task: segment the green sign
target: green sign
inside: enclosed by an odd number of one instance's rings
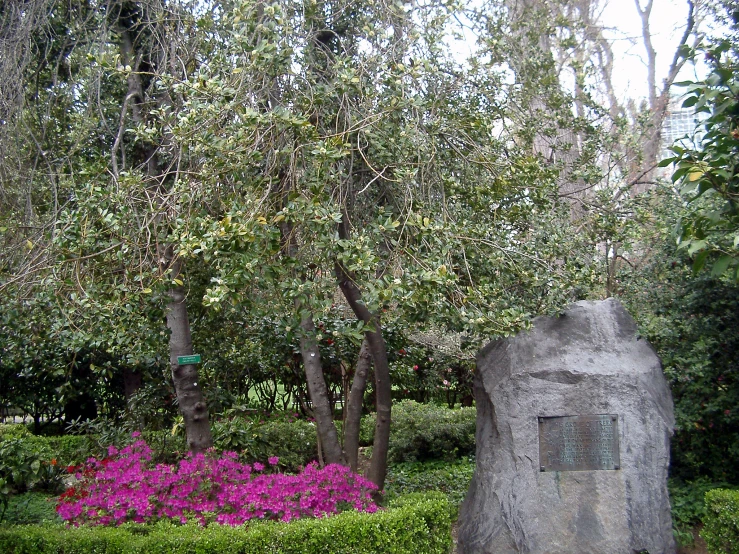
[[[201,362],[201,357],[198,353],[194,355],[182,356],[178,356],[177,359],[178,365],[182,365],[197,364]]]

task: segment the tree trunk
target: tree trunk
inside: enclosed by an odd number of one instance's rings
[[[166,311],[167,326],[170,330],[169,344],[171,372],[180,410],[184,419],[188,448],[194,452],[202,452],[213,445],[209,424],[208,412],[202,390],[198,385],[198,374],[196,365],[178,365],[177,357],[192,354],[192,342],[184,287],[173,283],[182,273],[182,260],[177,257],[172,244],[161,247],[157,247],[159,258],[164,260],[162,270],[171,270],[167,278],[174,284],[167,293],[170,298]],[[152,66],[151,52],[136,52],[135,46],[137,29],[133,19],[126,16],[129,6],[120,5],[116,17],[121,29],[121,60],[124,65],[130,65],[132,69],[127,78],[128,91],[122,106],[118,133],[111,152],[111,165],[114,178],[118,178],[118,150],[123,151],[122,139],[126,128],[125,121],[129,109],[134,123],[140,124],[145,121],[144,107],[146,98],[139,70],[142,64]],[[138,147],[134,161],[145,171],[149,183],[148,187],[153,196],[158,198],[160,213],[152,220],[155,226],[160,225],[164,219],[166,210],[166,197],[157,144],[145,142]],[[123,167],[125,167],[125,158],[122,154]]]
[[[386,346],[382,333],[379,317],[373,314],[369,310],[362,302],[361,293],[351,276],[337,260],[335,266],[336,275],[342,292],[358,319],[362,320],[370,329],[364,332],[374,364],[376,400],[376,424],[372,456],[367,474],[368,478],[378,486],[379,490],[383,490],[387,467],[387,459],[389,443],[392,398],[389,369]],[[349,236],[341,224],[339,234]]]
[[[197,366],[193,364],[179,365],[177,361],[178,356],[187,356],[193,354],[191,333],[186,304],[186,297],[184,287],[175,285],[168,292],[170,299],[166,310],[167,326],[170,330],[170,362],[173,381],[179,405],[184,421],[188,448],[195,453],[201,452],[211,447],[213,443],[206,404],[202,389],[199,384]],[[182,269],[182,261],[176,257],[169,266],[172,270],[169,278],[173,281],[180,276]]]
[[[315,327],[311,312],[304,312],[301,318],[301,328],[303,332],[300,341],[300,349],[303,360],[309,394],[316,423],[318,435],[326,463],[338,463],[346,466],[346,460],[340,445],[334,421],[327,388],[323,372],[319,349],[315,339]]]
[[[318,345],[315,340],[316,330],[310,307],[296,298],[295,303],[296,314],[300,317],[300,326],[302,331],[300,339],[300,351],[303,363],[309,395],[312,405],[312,411],[316,421],[319,450],[324,456],[327,463],[335,463],[346,465],[346,460],[340,444],[337,431],[333,419],[333,412],[325,379]],[[283,220],[279,226],[282,242],[282,250],[285,255],[292,258],[297,258],[297,245],[295,241],[294,228],[292,223]],[[287,199],[291,183],[284,172],[281,176],[281,192],[283,205],[287,203]]]
[[[344,449],[345,455],[351,469],[356,472],[358,468],[358,459],[359,437],[364,393],[366,388],[367,377],[371,363],[371,356],[368,341],[365,337],[361,345],[349,394],[346,407],[346,419],[344,427]]]

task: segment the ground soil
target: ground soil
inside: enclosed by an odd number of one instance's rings
[[[452,549],[452,554],[458,554],[458,540],[459,522],[455,521],[452,526],[452,542],[453,540]]]
[[[371,448],[363,447],[358,448],[358,464],[357,473],[365,476],[370,466],[371,457],[367,454],[371,453]]]
[[[708,554],[707,546],[704,540],[699,536],[700,526],[693,528],[693,536],[694,540],[692,545],[681,546],[678,550],[678,554]]]

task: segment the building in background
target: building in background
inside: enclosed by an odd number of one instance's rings
[[[702,136],[702,128],[697,127],[708,115],[704,113],[696,113],[695,107],[681,108],[683,100],[681,96],[673,96],[670,100],[666,116],[663,122],[661,138],[662,145],[661,152],[662,158],[670,157],[672,154],[669,148],[675,141],[679,141],[687,146],[692,147],[700,143]]]

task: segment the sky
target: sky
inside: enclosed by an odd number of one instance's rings
[[[641,20],[635,4],[636,0],[609,0],[603,11],[601,22],[611,29],[607,37],[614,39],[613,46],[615,59],[614,66],[614,85],[620,98],[644,98],[648,95],[646,56],[642,38]],[[686,25],[688,6],[686,0],[654,0],[650,21],[653,46],[656,52],[657,72],[657,83],[659,87],[668,70]],[[694,68],[687,64],[680,76],[686,79],[694,74]],[[640,0],[642,7],[648,0]]]
[[[615,58],[614,62],[613,83],[621,104],[625,105],[627,99],[644,99],[648,97],[646,54],[643,42],[640,16],[636,6],[636,1],[642,6],[646,5],[647,0],[602,0],[603,7],[599,22],[606,27],[606,38],[611,39]],[[654,0],[650,20],[651,39],[656,52],[656,72],[658,89],[666,76],[678,45],[686,27],[688,8],[687,0]],[[473,54],[474,37],[470,35],[458,41],[450,40],[450,48],[464,58]],[[677,80],[695,78],[695,68],[690,64],[686,64]],[[478,0],[467,0],[473,3]]]

